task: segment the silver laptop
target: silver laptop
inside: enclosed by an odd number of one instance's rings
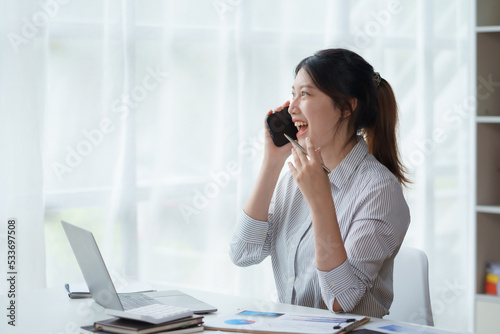
[[[100,252],[94,237],[91,232],[63,221],[61,222],[79,265],[92,297],[96,302],[107,309],[122,310],[128,310],[150,304],[155,304],[159,303],[190,308],[195,314],[208,313],[218,311],[215,307],[177,290],[136,293],[118,294],[115,288]]]

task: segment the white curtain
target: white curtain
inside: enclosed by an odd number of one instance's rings
[[[460,265],[472,249],[468,243],[469,213],[468,126],[473,112],[466,106],[470,95],[471,14],[469,1],[412,1],[196,0],[91,0],[85,1],[53,0],[2,2],[2,36],[12,32],[25,39],[14,50],[10,39],[2,39],[0,179],[2,188],[1,227],[5,232],[7,217],[18,217],[24,256],[38,257],[35,266],[26,267],[24,277],[43,287],[45,275],[49,287],[83,280],[61,228],[62,219],[93,231],[117,284],[138,280],[255,297],[265,300],[277,298],[269,262],[253,268],[234,268],[227,255],[232,229],[255,180],[261,162],[265,112],[289,99],[294,67],[300,60],[325,47],[345,47],[362,54],[393,86],[400,106],[400,148],[414,184],[405,192],[412,211],[412,223],[404,244],[426,250],[430,263],[431,295],[437,327],[463,331],[471,322],[471,299],[471,263]],[[32,26],[38,31],[26,36]]]
[[[0,240],[1,257],[0,268],[4,278],[14,276],[15,283],[27,291],[45,286],[45,250],[43,234],[44,222],[44,208],[42,160],[43,116],[46,104],[46,74],[44,33],[33,27],[25,28],[25,37],[20,32],[21,19],[30,16],[35,5],[35,0],[9,3],[2,2],[0,13],[0,87]],[[0,282],[0,294],[6,295],[12,285],[7,286],[7,280],[3,278]]]

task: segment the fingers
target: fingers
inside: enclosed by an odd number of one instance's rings
[[[315,161],[322,162],[322,158],[320,154],[320,148],[316,149],[314,147],[309,137],[307,137],[306,140],[306,149],[311,160]]]
[[[292,148],[292,154],[294,162],[296,167],[295,168],[300,170],[301,169],[304,162],[302,156],[304,156],[307,161],[307,158],[304,153],[299,150],[296,150],[293,146]]]
[[[316,148],[315,149],[309,138],[306,138],[306,147],[308,154],[311,159],[311,160],[316,161],[322,164],[324,164],[323,157],[322,159],[321,149],[320,147]]]
[[[323,165],[324,163],[321,153],[321,149],[319,148],[315,148],[313,144],[309,138],[307,137],[305,141],[306,141],[305,150],[306,148],[307,154],[307,155],[300,151],[300,153],[298,149],[296,154],[299,159],[301,159],[301,163],[303,164],[310,163],[316,164]]]
[[[316,154],[319,158],[319,162],[323,165],[324,165],[324,161],[322,157],[321,150],[321,148],[318,148],[314,150]]]
[[[296,177],[297,173],[297,169],[295,167],[292,162],[288,162],[288,166],[293,176]]]
[[[290,105],[290,101],[289,100],[287,101],[283,104],[282,105],[277,107],[272,110],[272,113],[278,112],[284,109],[284,108],[289,106]]]

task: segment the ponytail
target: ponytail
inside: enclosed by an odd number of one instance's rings
[[[370,153],[381,163],[393,173],[398,180],[400,184],[405,185],[411,182],[405,175],[407,172],[401,161],[398,150],[396,132],[398,122],[397,105],[394,93],[390,85],[385,79],[381,78],[379,83],[376,88],[377,101],[378,107],[378,116],[374,124],[363,129],[363,133],[365,137]]]

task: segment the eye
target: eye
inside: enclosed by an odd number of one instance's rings
[[[302,96],[310,95],[306,92],[304,91],[303,91],[301,92]]]

